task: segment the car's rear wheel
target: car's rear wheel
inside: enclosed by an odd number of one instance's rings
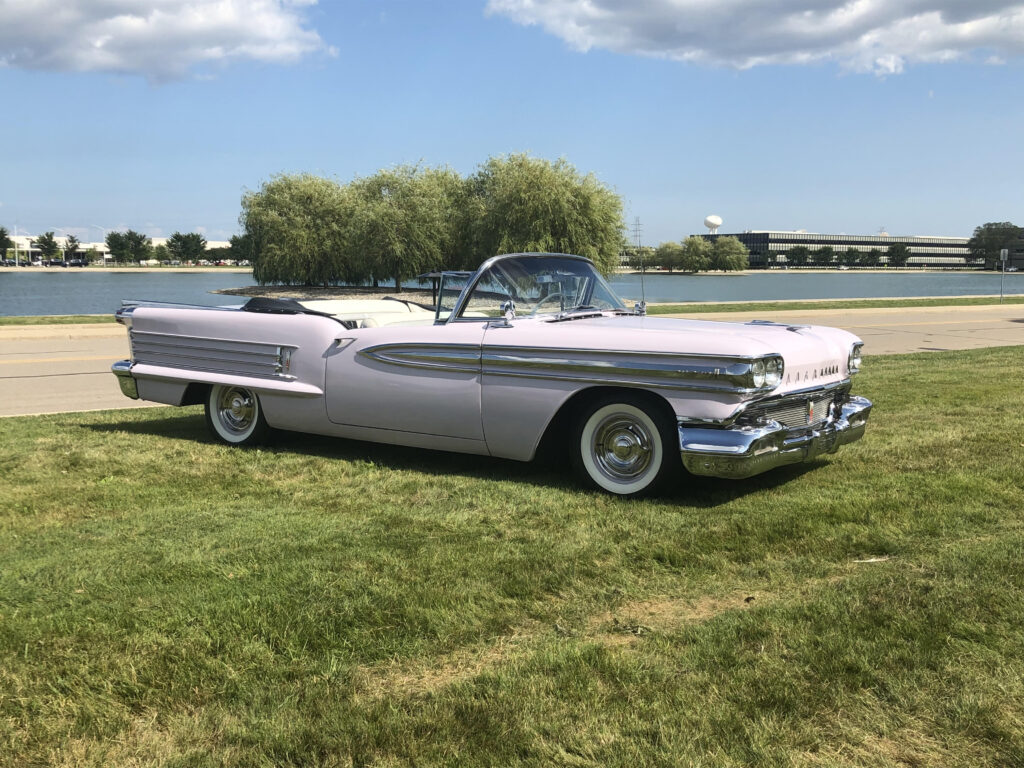
[[[573,443],[574,464],[581,478],[600,489],[624,497],[636,497],[651,494],[663,488],[679,465],[672,420],[647,398],[629,393],[617,393],[598,399],[585,408],[577,422]]]
[[[205,412],[207,424],[213,435],[223,442],[233,445],[255,445],[264,441],[268,435],[269,431],[257,393],[245,388],[223,385],[213,385],[205,402]]]

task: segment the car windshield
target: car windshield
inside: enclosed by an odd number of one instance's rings
[[[586,310],[624,310],[624,305],[589,261],[553,255],[525,255],[498,260],[480,277],[459,314],[460,318],[498,317],[502,314],[501,304],[510,300],[514,302],[517,316],[529,316]]]

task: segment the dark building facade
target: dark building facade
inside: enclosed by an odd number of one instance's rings
[[[711,242],[720,237],[730,236],[739,239],[749,251],[751,268],[769,268],[789,265],[786,255],[793,247],[802,246],[812,252],[825,247],[831,247],[836,255],[842,257],[848,250],[856,248],[863,256],[875,248],[881,252],[880,265],[886,265],[888,247],[898,244],[906,245],[910,253],[906,266],[946,269],[975,269],[984,266],[981,262],[972,259],[967,245],[969,237],[915,237],[879,235],[838,235],[814,233],[799,231],[749,231],[735,234],[700,235]],[[1021,258],[1024,259],[1024,240],[1021,244]],[[807,265],[815,264],[813,258]]]

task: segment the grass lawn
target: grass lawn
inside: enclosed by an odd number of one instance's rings
[[[57,315],[35,316],[0,316],[0,326],[37,325],[72,324],[110,323],[116,322],[112,313],[98,315]]]
[[[564,469],[291,435],[267,450],[235,450],[209,441],[199,409],[147,409],[3,419],[0,447],[0,766],[387,766],[410,765],[724,766],[1023,766],[1024,750],[1024,414],[1019,404],[1024,348],[870,358],[854,389],[877,402],[866,439],[826,459],[741,482],[688,480],[672,497],[629,503],[578,489]]]

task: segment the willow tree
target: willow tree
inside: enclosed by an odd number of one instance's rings
[[[459,176],[447,168],[424,169],[417,166],[405,165],[379,171],[371,176],[356,180],[350,185],[355,199],[354,236],[365,256],[367,268],[375,281],[386,278],[393,279],[396,292],[401,289],[401,282],[422,273],[449,265],[458,235],[458,218],[455,214],[455,205],[464,183]]]
[[[243,239],[253,265],[254,278],[261,284],[274,283],[316,285],[361,281],[367,277],[367,267],[353,247],[353,225],[356,218],[356,202],[351,190],[334,181],[309,174],[281,174],[264,183],[259,190],[243,194],[240,221],[244,232]]]
[[[472,195],[476,198],[474,210],[475,219],[469,222],[468,230],[472,249],[480,261],[498,253],[542,251],[580,254],[592,260],[607,275],[619,264],[619,254],[624,228],[622,202],[619,196],[592,174],[582,175],[564,159],[553,162],[522,153],[489,158],[469,180]]]

